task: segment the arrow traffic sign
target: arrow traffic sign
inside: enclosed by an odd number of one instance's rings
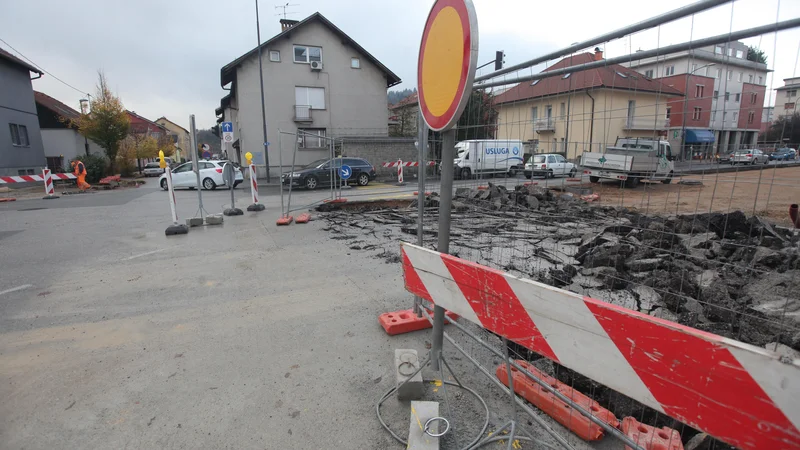
[[[339,175],[341,179],[346,180],[350,178],[352,174],[352,171],[349,165],[342,165],[339,170]]]
[[[222,131],[222,138],[225,143],[230,143],[234,141],[233,132],[233,126],[232,122],[221,122],[220,128]]]

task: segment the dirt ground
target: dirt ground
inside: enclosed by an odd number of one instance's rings
[[[643,183],[635,189],[621,189],[617,183],[584,184],[584,187],[590,188],[599,195],[601,204],[612,206],[624,206],[634,208],[646,213],[662,215],[677,214],[690,214],[708,212],[726,212],[740,210],[750,215],[755,213],[781,225],[792,226],[787,212],[790,204],[800,202],[800,192],[797,187],[796,180],[800,179],[800,167],[699,175],[688,175],[681,180],[693,180],[702,182],[703,186],[696,186],[677,184],[675,179],[669,186],[659,183]]]

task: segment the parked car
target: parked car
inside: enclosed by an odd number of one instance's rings
[[[733,157],[733,153],[724,152],[718,154],[717,162],[722,163],[730,163]]]
[[[361,158],[343,157],[331,159],[321,159],[313,162],[301,168],[281,175],[281,182],[283,186],[288,186],[301,187],[312,190],[322,186],[329,186],[331,182],[340,183],[339,169],[344,165],[349,166],[352,171],[351,176],[347,179],[348,183],[356,183],[360,186],[367,186],[376,176],[375,168],[366,160]]]
[[[219,186],[227,186],[223,179],[223,165],[230,161],[220,160],[208,161],[204,160],[198,162],[201,185],[203,189],[210,190],[216,189]],[[178,166],[172,170],[172,181],[175,188],[181,187],[192,188],[196,188],[196,176],[192,169],[192,163],[188,162]],[[234,189],[243,182],[243,176],[239,168],[235,168],[235,176]],[[162,189],[167,190],[166,174],[162,174],[159,183]]]
[[[158,162],[151,162],[147,163],[143,169],[143,173],[145,177],[154,176],[159,176],[164,173],[164,169],[161,168]]]
[[[524,172],[526,178],[530,179],[533,175],[542,176],[548,178],[552,178],[556,176],[565,176],[574,177],[577,172],[577,168],[575,164],[568,162],[562,155],[556,154],[538,154],[532,156],[525,165]]]
[[[744,150],[739,150],[734,152],[731,158],[731,164],[755,164],[762,163],[767,164],[769,161],[769,157],[760,150],[756,149],[748,149]]]
[[[769,160],[774,160],[778,161],[782,160],[787,161],[796,159],[797,152],[793,149],[786,147],[784,148],[780,148],[769,154]]]

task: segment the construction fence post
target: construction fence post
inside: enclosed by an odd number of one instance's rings
[[[427,131],[426,124],[422,116],[421,112],[418,112],[418,137],[417,141],[418,159],[418,185],[417,208],[418,215],[417,220],[417,245],[423,246],[424,213],[425,209],[425,160]],[[418,317],[422,318],[421,303],[422,299],[418,296],[415,296],[413,310],[414,314]]]
[[[442,133],[442,151],[439,213],[437,250],[442,253],[449,254],[451,208],[453,191],[454,165],[453,151],[455,146],[455,130],[449,130]],[[431,362],[433,370],[438,371],[442,352],[445,310],[440,306],[436,305],[434,309],[433,337],[432,339]]]

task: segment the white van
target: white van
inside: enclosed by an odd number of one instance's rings
[[[481,174],[507,174],[513,177],[524,168],[522,140],[468,140],[456,143],[456,157],[454,161],[454,175],[459,178],[470,178],[474,175]]]

